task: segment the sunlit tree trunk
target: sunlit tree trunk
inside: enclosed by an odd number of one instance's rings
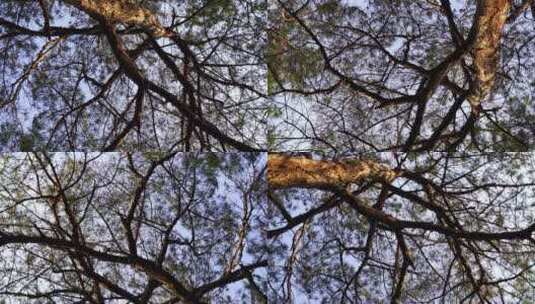
[[[366,180],[372,180],[391,181],[398,176],[398,172],[387,166],[371,160],[334,161],[326,160],[315,160],[303,157],[290,156],[281,154],[270,154],[268,158],[268,179],[270,187],[274,189],[281,188],[297,187],[310,188],[329,188],[350,183],[357,183]]]
[[[481,109],[481,103],[491,90],[494,83],[499,57],[499,48],[503,30],[505,24],[511,7],[511,1],[507,0],[480,0],[477,4],[477,8],[475,20],[476,24],[476,38],[473,50],[474,61],[473,66],[475,73],[474,86],[468,97],[473,112],[478,114]]]
[[[158,37],[165,36],[168,32],[159,22],[154,14],[150,11],[138,5],[126,0],[64,0],[65,3],[70,4],[82,10],[92,16],[96,16],[107,19],[110,22],[118,22],[126,24],[139,26],[149,31],[154,35]]]

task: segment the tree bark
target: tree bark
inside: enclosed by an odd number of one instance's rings
[[[268,158],[267,173],[268,184],[271,189],[298,188],[310,188],[330,191],[346,202],[359,213],[371,220],[377,221],[383,225],[383,229],[399,232],[405,229],[416,229],[436,232],[447,236],[481,241],[504,240],[518,240],[527,239],[535,241],[532,235],[535,231],[535,224],[521,230],[498,232],[483,232],[477,231],[471,232],[432,222],[403,220],[365,204],[359,199],[342,187],[349,183],[356,183],[368,180],[389,183],[399,176],[407,175],[400,170],[396,170],[372,160],[357,160],[341,162],[326,160],[315,160],[307,158],[281,154],[270,154]]]
[[[471,92],[467,98],[472,108],[472,113],[479,114],[482,100],[486,97],[493,87],[499,58],[499,47],[504,26],[507,20],[511,4],[511,0],[479,0],[477,4],[477,8],[475,20],[476,24],[476,34],[473,52],[473,66],[475,74],[475,78]]]
[[[65,3],[72,5],[92,16],[97,16],[106,20],[111,23],[121,23],[138,26],[150,32],[157,37],[168,36],[168,30],[160,24],[155,15],[149,10],[125,0],[64,0]]]
[[[356,183],[368,180],[376,180],[390,182],[398,176],[399,172],[375,161],[369,160],[339,161],[319,160],[315,160],[303,157],[296,157],[280,154],[269,154],[267,175],[269,186],[274,189],[296,187],[326,189],[351,183]]]

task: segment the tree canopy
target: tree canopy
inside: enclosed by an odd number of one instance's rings
[[[274,135],[273,148],[279,150],[305,149],[321,153],[350,154],[356,152],[408,151],[463,151],[467,149],[482,151],[527,151],[533,146],[532,136],[534,51],[533,32],[535,9],[533,1],[486,0],[468,1],[388,1],[278,0],[272,2],[269,18],[270,34],[267,59],[268,69],[268,88],[280,110],[269,131]]]
[[[275,303],[523,303],[532,303],[535,299],[535,206],[533,202],[535,186],[534,154],[510,153],[471,154],[451,153],[406,154],[402,153],[376,153],[371,155],[362,155],[336,161],[278,154],[269,155],[268,174],[270,208],[273,218],[267,231],[267,237],[271,239],[275,264],[271,281],[279,282],[280,288],[271,294]]]
[[[141,150],[177,147],[183,150],[305,150],[342,155],[354,152],[413,151],[476,149],[482,151],[527,151],[532,145],[534,45],[532,32],[535,6],[531,0],[479,0],[475,1],[293,0],[289,1],[229,0],[196,0],[177,2],[150,0],[36,0],[32,1],[8,0],[0,4],[0,49],[2,62],[0,92],[0,125],[4,150]]]
[[[9,303],[330,303],[530,303],[535,299],[535,203],[535,162],[533,153],[373,153],[332,160],[318,156],[256,153],[35,153],[7,153],[0,158],[0,274],[0,302]]]
[[[0,196],[0,303],[236,303],[236,299],[265,304],[265,270],[268,260],[267,252],[257,250],[262,244],[262,236],[259,232],[259,207],[265,204],[265,158],[260,154],[175,154],[64,153],[40,154],[11,154],[0,158],[0,179],[2,186]]]
[[[273,303],[535,303],[535,153],[535,103],[535,0],[48,0],[4,0],[0,2],[0,304],[39,303],[174,303],[197,304],[228,303],[260,304]]]
[[[0,126],[3,134],[0,142],[6,151],[65,150],[114,151],[156,150],[177,147],[184,151],[197,150],[255,150],[265,147],[264,129],[266,116],[265,93],[265,71],[263,61],[265,2],[256,0],[186,1],[68,0],[10,1],[0,2],[0,76]]]

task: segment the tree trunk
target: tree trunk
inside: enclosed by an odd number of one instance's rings
[[[473,55],[474,57],[473,66],[475,73],[474,86],[471,90],[471,92],[467,98],[471,105],[472,110],[475,114],[479,114],[482,100],[486,97],[491,90],[494,83],[499,57],[499,47],[504,26],[506,22],[511,5],[510,0],[479,0],[477,4],[477,8],[475,20],[476,24],[476,34]]]
[[[378,180],[390,182],[398,176],[398,172],[384,165],[372,160],[333,161],[325,160],[315,160],[303,157],[296,157],[280,154],[269,154],[268,159],[268,172],[267,177],[270,188],[274,189],[294,187],[326,189],[351,183],[357,183],[366,180]]]
[[[154,14],[149,10],[125,0],[64,0],[65,3],[72,5],[92,16],[106,19],[109,23],[121,23],[138,26],[147,30],[157,37],[167,36],[168,31],[159,22]]]

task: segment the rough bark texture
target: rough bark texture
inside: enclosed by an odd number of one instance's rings
[[[150,11],[126,0],[64,0],[65,3],[72,5],[92,16],[97,16],[101,18],[105,18],[108,22],[114,23],[117,22],[141,27],[151,32],[154,36],[159,37],[166,36],[168,32],[159,22],[154,14]]]
[[[311,188],[330,191],[340,198],[361,214],[369,219],[377,221],[383,224],[382,229],[390,230],[399,233],[405,229],[415,229],[440,233],[452,237],[481,241],[504,240],[516,240],[529,239],[534,241],[532,235],[535,230],[535,224],[521,230],[498,232],[469,231],[441,223],[440,224],[430,221],[418,221],[406,220],[394,216],[374,207],[367,205],[346,189],[342,188],[345,184],[372,180],[389,183],[399,176],[408,177],[411,173],[394,170],[383,164],[369,160],[356,160],[348,162],[340,162],[325,160],[315,160],[307,158],[281,154],[270,154],[268,158],[267,175],[269,187],[273,189],[292,188]]]
[[[380,180],[389,182],[398,176],[398,172],[382,164],[369,160],[360,160],[339,162],[324,160],[315,160],[303,157],[293,157],[288,155],[278,154],[270,154],[268,157],[268,181],[270,188],[276,189],[293,187],[314,188],[323,189],[350,183],[357,183],[366,180]]]
[[[510,0],[481,0],[477,2],[478,8],[476,14],[477,30],[476,39],[473,52],[474,56],[473,66],[475,73],[474,86],[471,93],[467,98],[471,105],[473,112],[477,114],[481,111],[481,103],[491,90],[494,83],[499,57],[499,47],[503,29],[506,22],[511,5]]]

